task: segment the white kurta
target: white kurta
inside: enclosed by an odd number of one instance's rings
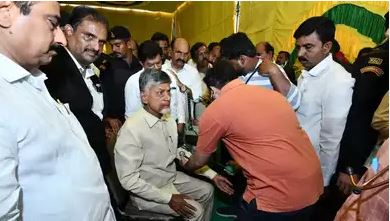
[[[46,76],[38,71],[33,75],[6,57],[0,54],[0,124],[0,220],[49,221],[67,221],[71,220],[88,221],[92,220],[101,221],[108,221],[115,220],[111,206],[109,196],[97,158],[89,144],[86,136],[81,126],[66,104],[57,103],[51,98],[44,83]]]

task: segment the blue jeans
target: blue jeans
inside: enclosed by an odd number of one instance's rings
[[[249,203],[241,199],[240,202],[237,221],[242,221],[309,221],[313,211],[313,205],[311,205],[302,209],[290,212],[283,212],[277,213],[262,211],[257,209],[256,200],[254,199]]]

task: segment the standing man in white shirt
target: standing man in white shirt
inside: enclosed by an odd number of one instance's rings
[[[351,76],[343,67],[333,60],[330,52],[335,33],[335,26],[333,22],[325,17],[312,17],[303,22],[294,33],[294,37],[296,40],[296,47],[298,54],[298,59],[305,68],[298,80],[298,87],[302,95],[300,107],[297,111],[297,115],[302,127],[307,133],[320,159],[324,181],[324,186],[327,187],[336,168],[339,154],[340,141],[345,127],[347,117],[352,101],[353,86],[355,81]]]
[[[180,82],[186,86],[185,94],[188,94],[186,104],[186,122],[190,125],[192,124],[199,114],[197,105],[202,99],[202,97],[207,95],[206,91],[203,90],[202,84],[203,82],[199,73],[197,69],[188,64],[187,63],[190,53],[190,48],[188,43],[186,39],[182,38],[177,38],[172,41],[171,45],[172,51],[172,55],[171,62],[163,64],[162,70],[175,76]]]
[[[182,38],[177,38],[172,41],[172,58],[170,63],[165,63],[162,68],[164,71],[168,71],[172,72],[177,75],[178,79],[191,90],[193,99],[195,100],[199,99],[202,95],[202,80],[196,68],[191,66],[186,63],[189,58],[190,51],[189,45],[186,39]]]
[[[0,220],[49,221],[55,220],[106,221],[115,221],[110,202],[109,196],[98,161],[89,144],[86,136],[81,126],[73,114],[65,104],[55,102],[50,96],[44,83],[46,76],[38,70],[39,66],[48,64],[56,54],[54,50],[59,44],[66,45],[66,40],[59,26],[60,12],[60,5],[56,2],[9,2],[1,1],[0,6],[0,73],[0,212]]]
[[[103,49],[103,45],[106,41],[108,24],[107,19],[96,10],[90,7],[83,6],[79,6],[74,8],[68,19],[68,23],[64,27],[64,33],[68,43],[66,47],[58,47],[56,50],[57,56],[53,58],[51,63],[40,68],[47,76],[45,83],[51,96],[56,100],[69,105],[70,109],[74,114],[86,133],[88,140],[92,148],[95,152],[99,161],[104,176],[106,179],[112,170],[110,161],[110,157],[106,142],[105,125],[101,118],[103,106],[103,98],[100,87],[93,79],[97,78],[91,66],[94,61],[99,57]],[[118,218],[120,213],[116,210],[115,202],[112,201]]]

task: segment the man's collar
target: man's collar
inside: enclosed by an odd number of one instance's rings
[[[27,81],[30,84],[34,87],[39,90],[42,90],[45,86],[44,82],[47,78],[47,77],[43,72],[38,69],[34,69],[36,70],[32,71],[32,75],[28,76]]]
[[[304,73],[306,73],[314,77],[319,76],[323,71],[323,70],[327,68],[331,61],[333,61],[332,55],[330,52],[329,55],[326,57],[319,63],[315,66],[309,71],[304,70],[303,74]]]
[[[171,61],[172,60],[166,59],[165,58],[164,64],[165,66],[165,64],[170,65]]]
[[[28,76],[32,74],[25,69],[9,58],[4,55],[0,53],[0,68],[1,66],[0,72],[0,76],[10,83],[12,83],[23,78]]]
[[[224,86],[222,87],[221,91],[221,95],[225,94],[227,92],[232,89],[244,84],[244,82],[238,78],[236,79],[231,81]]]
[[[82,74],[83,78],[89,78],[93,76],[94,74],[95,76],[95,74],[90,66],[84,67],[80,64],[69,50],[69,49],[66,48],[68,47],[64,47],[65,49],[68,53],[72,59],[73,61],[76,65],[81,74]]]
[[[0,53],[0,67],[3,67],[0,71],[0,77],[1,77],[10,83],[12,83],[19,80],[24,78],[31,85],[39,90],[42,90],[45,86],[44,87],[44,82],[47,78],[45,74],[38,69],[34,69],[34,70],[30,72],[25,69],[4,55]]]
[[[143,107],[141,111],[143,112],[144,118],[146,121],[149,127],[151,128],[160,121],[167,121],[168,117],[169,116],[163,115],[164,116],[160,119],[148,112],[147,112]]]

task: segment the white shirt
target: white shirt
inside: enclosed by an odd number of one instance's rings
[[[197,68],[197,65],[192,58],[186,63],[189,65],[195,68]]]
[[[142,108],[142,102],[140,96],[139,80],[140,76],[144,69],[142,69],[136,73],[131,76],[127,81],[125,87],[125,114],[126,118],[130,117]],[[178,120],[178,123],[185,123],[185,107],[186,101],[185,94],[181,93],[179,89],[175,78],[170,71],[166,71],[171,80],[171,85],[170,83],[171,91],[171,99],[170,103],[171,115],[173,119]]]
[[[44,83],[46,76],[37,70],[35,77],[30,73],[0,53],[0,55],[0,124],[0,220],[49,221],[66,221],[73,220],[88,221],[92,220],[103,221],[115,220],[111,206],[109,196],[97,158],[89,144],[82,127],[66,105],[57,103],[52,99]]]
[[[170,65],[171,61],[172,60],[166,59],[164,62],[164,64]]]
[[[335,171],[338,159],[340,143],[345,126],[348,114],[352,101],[353,86],[355,81],[347,71],[339,64],[333,61],[331,54],[309,71],[304,70],[298,80],[298,88],[301,93],[301,104],[297,111],[297,115],[301,125],[308,135],[320,159],[324,181],[324,185],[328,186],[331,177]]]
[[[169,70],[176,74],[181,82],[191,89],[193,97],[194,101],[195,100],[199,99],[202,95],[202,80],[197,70],[193,67],[187,64],[185,64],[181,70],[177,71],[176,71],[172,68],[171,63],[167,63],[162,66],[162,71],[163,69],[166,73]]]
[[[90,78],[96,74],[93,69],[95,69],[94,68],[91,63],[91,66],[87,68],[82,67],[79,62],[75,59],[71,52],[65,47],[64,47],[76,65],[80,72],[86,84],[87,88],[88,88],[93,99],[92,111],[102,120],[103,116],[102,112],[104,107],[103,94],[100,92],[98,92],[93,84],[92,80]]]

